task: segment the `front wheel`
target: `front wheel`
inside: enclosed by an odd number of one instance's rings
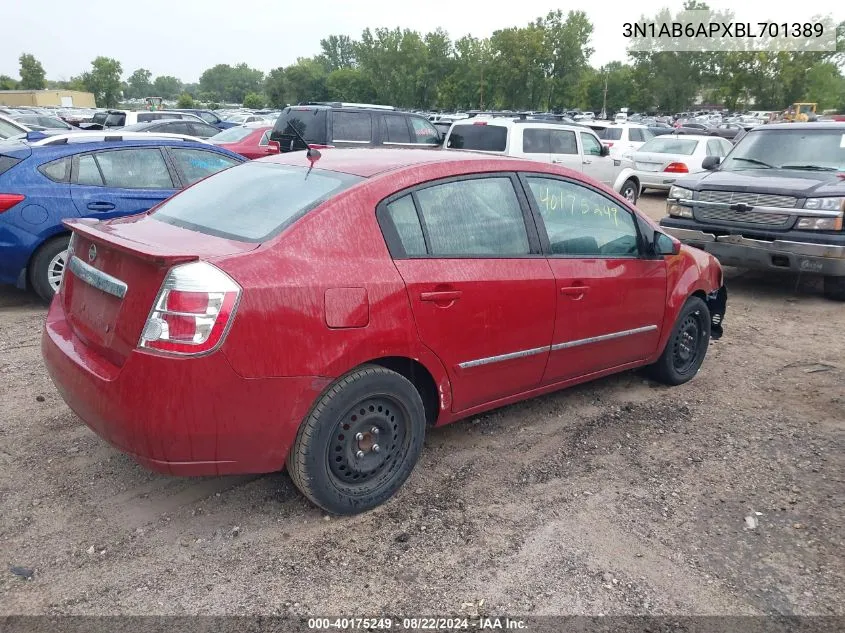
[[[357,514],[372,509],[392,497],[408,478],[420,455],[425,433],[425,413],[421,397],[414,385],[401,375],[377,365],[365,365],[343,376],[322,396],[300,428],[287,460],[287,468],[293,482],[308,499],[328,512],[343,515]]]
[[[31,286],[39,297],[46,302],[50,302],[57,291],[68,263],[68,254],[69,236],[60,236],[49,241],[42,245],[33,257],[29,273]]]
[[[636,182],[632,179],[627,179],[620,189],[620,195],[626,199],[630,204],[636,204],[639,196],[639,188]]]
[[[832,300],[841,301],[845,301],[845,277],[825,276],[823,283],[823,292],[825,297]]]
[[[701,367],[709,345],[710,339],[711,315],[705,302],[698,297],[691,297],[685,304],[677,319],[664,351],[656,362],[648,368],[654,380],[673,386],[682,384],[692,379]]]

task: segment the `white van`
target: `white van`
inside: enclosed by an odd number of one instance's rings
[[[633,170],[623,167],[622,161],[611,157],[607,148],[593,131],[585,126],[575,125],[535,119],[485,116],[477,116],[452,123],[444,142],[444,150],[468,150],[515,157],[560,165],[585,174],[615,190],[632,203],[636,203],[640,190],[639,180],[631,176]]]

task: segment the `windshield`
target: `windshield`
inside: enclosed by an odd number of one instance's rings
[[[166,201],[151,217],[164,222],[203,233],[246,242],[263,242],[280,232],[293,221],[331,197],[363,180],[359,177],[341,173],[301,167],[252,162],[225,170],[203,180]]]
[[[798,167],[805,169],[816,168],[834,171],[845,171],[845,128],[838,127],[829,129],[785,129],[775,130],[755,129],[745,134],[722,164],[721,170],[734,171],[753,169],[792,168]]]
[[[478,123],[471,124],[454,125],[450,132],[446,147],[450,149],[502,152],[506,150],[508,129],[503,126]]]
[[[673,137],[659,136],[648,141],[641,146],[639,152],[687,155],[692,155],[699,141],[695,140],[675,138]]]
[[[236,143],[248,137],[253,131],[252,129],[241,127],[233,127],[216,134],[208,140],[214,143]]]

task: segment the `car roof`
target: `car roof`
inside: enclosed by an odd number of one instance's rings
[[[386,172],[410,166],[438,163],[464,163],[468,161],[502,161],[504,169],[508,169],[506,164],[525,163],[524,160],[503,156],[454,150],[445,151],[437,149],[371,148],[330,149],[321,152],[321,158],[313,164],[315,168],[340,172],[367,178]],[[286,153],[271,157],[258,159],[262,162],[301,166],[309,166],[305,150]]]
[[[818,129],[829,130],[845,130],[845,122],[829,121],[831,122],[817,122],[795,123],[783,123],[767,124],[756,127],[755,130],[814,130]]]
[[[718,136],[686,134],[665,134],[656,136],[648,141],[649,142],[658,139],[670,139],[693,140],[701,141],[718,140],[728,140]]]
[[[65,143],[49,145],[30,145],[23,143],[18,144],[21,148],[29,147],[32,153],[46,160],[92,151],[98,151],[106,149],[124,149],[142,147],[160,147],[164,146],[194,149],[201,149],[218,152],[224,152],[233,157],[237,155],[216,145],[197,141],[182,140],[177,138],[171,139],[165,139],[154,137],[149,140],[136,139],[121,141],[97,141],[85,143]],[[9,149],[13,149],[10,145]]]

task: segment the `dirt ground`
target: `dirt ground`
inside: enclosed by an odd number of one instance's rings
[[[0,614],[278,614],[371,616],[381,614],[735,614],[845,615],[845,306],[823,299],[817,280],[767,276],[728,269],[729,299],[724,338],[712,345],[699,376],[685,386],[665,389],[633,371],[431,431],[419,466],[396,498],[368,515],[332,519],[302,500],[286,475],[179,480],[147,472],[91,433],[60,400],[43,367],[38,344],[45,310],[25,293],[0,289],[0,552]],[[662,214],[664,197],[646,194],[639,205],[657,218]],[[34,571],[29,581],[12,572],[10,565]]]

